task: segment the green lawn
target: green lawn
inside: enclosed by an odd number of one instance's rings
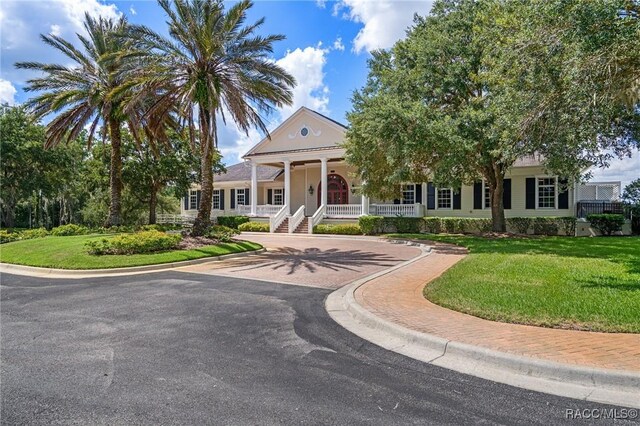
[[[615,332],[640,332],[640,237],[609,237],[589,238],[557,237],[489,239],[471,236],[421,235],[394,234],[394,238],[424,239],[461,245],[469,249],[470,255],[424,289],[425,296],[438,305],[491,320],[560,328]]]
[[[260,249],[262,246],[256,243],[246,241],[207,246],[195,249],[131,255],[107,255],[97,256],[88,254],[84,246],[85,242],[94,239],[111,238],[115,235],[84,235],[80,236],[50,237],[12,242],[0,245],[0,262],[33,266],[66,269],[93,269],[127,267],[166,263],[190,260]]]

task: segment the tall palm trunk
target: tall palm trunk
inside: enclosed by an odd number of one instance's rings
[[[212,121],[210,111],[204,108],[201,108],[200,120],[201,132],[201,194],[199,210],[192,230],[192,234],[197,236],[202,235],[209,224],[212,206],[213,184],[213,166],[215,139],[216,132],[215,125]]]
[[[114,119],[109,119],[108,122],[111,139],[110,183],[110,187],[111,197],[109,211],[109,215],[106,226],[121,226],[121,209],[122,177],[121,133],[120,122]]]

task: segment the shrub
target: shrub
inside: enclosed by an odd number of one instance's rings
[[[238,228],[239,231],[256,232],[268,232],[270,231],[269,227],[269,223],[253,222],[246,222],[239,225]]]
[[[565,235],[571,236],[575,236],[577,220],[576,217],[571,216],[567,217],[561,217],[557,218],[559,228],[560,228]]]
[[[437,234],[441,232],[443,226],[442,219],[438,217],[426,217],[423,219],[426,232],[434,234]]]
[[[11,242],[16,241],[20,239],[20,235],[17,233],[13,233],[9,232],[6,230],[0,230],[0,244],[8,243]]]
[[[155,230],[164,232],[176,230],[180,230],[184,228],[182,225],[172,224],[146,224],[148,225],[143,225],[138,229],[144,231]]]
[[[508,226],[518,234],[527,234],[532,222],[531,218],[527,217],[514,217],[512,218],[507,218],[506,221]]]
[[[49,235],[49,232],[45,229],[47,228],[38,228],[34,229],[31,229],[23,231],[20,234],[20,238],[24,240],[32,239],[37,238],[41,238],[45,237]]]
[[[72,224],[66,224],[68,225],[63,225],[52,229],[51,235],[56,236],[66,236],[83,235],[88,233],[89,229],[85,226]]]
[[[238,229],[238,226],[242,224],[250,221],[250,218],[246,216],[218,216],[217,219],[217,224],[223,226],[234,229]]]
[[[474,227],[478,232],[483,233],[491,232],[493,228],[493,224],[492,219],[484,218],[479,218],[473,220]]]
[[[99,240],[90,241],[84,244],[90,254],[102,255],[103,254],[131,254],[148,253],[175,249],[182,239],[181,235],[170,235],[163,232],[153,230],[151,231],[143,231],[131,234],[124,234],[116,236],[110,239],[103,238]]]
[[[204,235],[206,237],[215,239],[221,242],[230,242],[234,236],[238,235],[239,231],[236,229],[221,225],[211,225],[205,230]]]
[[[619,214],[591,214],[587,216],[587,221],[589,221],[592,227],[599,231],[602,235],[611,236],[614,232],[621,231],[624,223],[624,216]]]
[[[533,226],[534,234],[539,235],[557,235],[559,228],[557,218],[551,217],[537,217],[533,219]]]
[[[371,235],[378,234],[384,231],[384,216],[378,216],[368,215],[366,216],[361,216],[358,220],[358,224],[362,232],[366,235]]]
[[[448,217],[441,219],[443,227],[447,233],[464,233],[468,229],[472,228],[473,224],[476,219],[466,218]]]
[[[421,232],[423,223],[422,218],[408,217],[384,217],[384,228],[393,228],[396,232],[401,233],[417,233]]]
[[[358,224],[318,224],[313,229],[313,233],[318,234],[328,234],[351,235],[362,235],[362,230]]]

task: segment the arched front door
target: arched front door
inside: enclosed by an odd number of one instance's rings
[[[345,180],[340,175],[334,174],[329,174],[327,177],[327,204],[348,204],[348,186]],[[321,204],[321,192],[322,188],[321,183],[318,185],[317,198],[319,207]]]

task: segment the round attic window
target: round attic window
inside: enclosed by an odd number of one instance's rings
[[[309,132],[308,128],[304,127],[303,127],[300,132],[303,137],[304,137],[308,136]]]

